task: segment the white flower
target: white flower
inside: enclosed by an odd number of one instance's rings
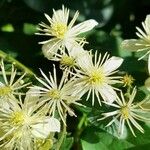
[[[113,117],[113,119],[105,126],[107,127],[114,123],[117,120],[119,120],[119,126],[118,131],[121,136],[124,132],[125,124],[127,124],[133,135],[136,136],[134,131],[133,127],[137,128],[140,132],[144,133],[144,131],[140,124],[135,120],[145,121],[149,121],[149,118],[147,118],[146,119],[145,114],[149,112],[148,111],[142,108],[142,104],[143,104],[148,100],[146,99],[144,100],[135,104],[136,103],[133,103],[137,91],[135,87],[132,92],[127,99],[127,97],[124,97],[123,93],[121,91],[121,98],[117,97],[116,101],[115,102],[117,103],[112,103],[103,102],[115,108],[116,110],[106,113],[101,114],[105,117],[99,119],[97,120],[102,120],[109,117]]]
[[[64,72],[59,84],[58,86],[57,83],[56,70],[54,66],[54,75],[52,76],[50,72],[49,74],[49,78],[41,71],[42,76],[44,77],[45,81],[37,77],[35,78],[44,86],[37,86],[29,87],[34,90],[33,94],[36,94],[40,96],[41,97],[41,101],[40,101],[43,106],[44,103],[47,107],[47,110],[45,107],[46,112],[53,116],[58,112],[59,115],[64,123],[65,123],[64,117],[65,111],[68,111],[69,114],[72,115],[76,116],[72,109],[70,108],[70,104],[73,104],[82,105],[78,103],[75,101],[79,100],[78,96],[72,96],[73,86],[73,84],[74,82],[70,80],[68,81],[66,72]]]
[[[124,40],[122,43],[122,47],[125,49],[139,52],[144,51],[145,51],[145,53],[141,58],[140,56],[139,60],[141,59],[150,53],[150,15],[147,15],[145,20],[146,21],[142,22],[142,24],[144,31],[143,31],[138,27],[136,27],[137,30],[136,35],[140,38],[138,39],[134,39]]]
[[[114,101],[116,97],[116,92],[113,90],[117,88],[115,88],[110,85],[122,82],[117,79],[119,79],[122,77],[118,76],[113,76],[111,75],[117,72],[116,69],[122,64],[123,60],[122,58],[117,57],[113,57],[109,58],[109,56],[106,52],[102,58],[101,54],[99,55],[98,56],[97,51],[94,56],[94,63],[92,60],[92,54],[86,53],[87,54],[83,56],[82,59],[78,60],[78,64],[80,67],[80,69],[76,69],[76,73],[75,74],[78,78],[75,85],[74,92],[76,95],[77,93],[81,96],[88,92],[87,99],[88,100],[91,94],[92,96],[92,105],[94,105],[95,98],[95,94],[96,96],[100,105],[101,105],[100,96],[102,97],[104,101],[114,102],[112,101]]]
[[[86,32],[92,29],[98,24],[95,20],[91,19],[83,22],[77,25],[73,26],[79,14],[78,11],[75,14],[72,20],[68,24],[69,14],[69,9],[63,7],[62,5],[62,10],[56,10],[58,11],[53,10],[53,15],[51,19],[46,13],[45,16],[51,25],[48,25],[44,23],[43,22],[39,24],[39,28],[37,29],[41,32],[36,34],[48,36],[52,37],[52,38],[46,41],[40,42],[40,44],[44,44],[43,45],[42,49],[45,56],[46,57],[49,59],[53,58],[53,54],[50,52],[54,52],[57,53],[59,48],[62,47],[67,47],[69,50],[70,48],[85,42],[82,37],[78,37],[79,34]]]
[[[88,52],[86,51],[82,48],[83,47],[77,46],[75,47],[74,47],[69,50],[65,49],[67,50],[63,50],[62,54],[55,54],[55,57],[51,60],[59,61],[60,63],[60,68],[63,70],[68,70],[66,71],[75,70],[75,68],[78,68],[78,63],[79,59],[83,59],[81,58]]]
[[[59,132],[60,130],[60,123],[57,119],[46,116],[45,115],[42,109],[39,109],[39,106],[37,102],[38,97],[30,97],[32,96],[27,94],[28,96],[22,102],[21,97],[18,101],[18,99],[13,99],[7,105],[2,108],[0,108],[0,119],[1,123],[0,125],[1,129],[4,133],[3,134],[0,138],[1,144],[0,142],[0,147],[7,149],[10,149],[29,150],[33,148],[33,141],[38,138],[45,139],[48,137],[51,132]]]
[[[3,81],[0,81],[0,98],[1,100],[5,100],[11,98],[11,97],[16,95],[25,94],[20,92],[22,91],[18,91],[25,87],[29,85],[31,83],[24,83],[23,79],[26,74],[27,73],[25,73],[17,79],[16,78],[17,74],[17,70],[14,67],[14,65],[12,65],[10,75],[9,79],[8,77],[9,75],[7,75],[7,71],[6,71],[4,66],[3,59],[0,64],[0,67],[2,74]]]

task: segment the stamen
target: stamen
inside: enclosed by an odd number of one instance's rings
[[[97,70],[99,69],[95,70],[94,70],[89,77],[88,83],[89,81],[90,83],[91,84],[103,84],[104,83],[106,79],[105,75],[102,70]]]
[[[121,114],[124,119],[128,119],[130,115],[130,111],[128,107],[126,106],[125,106],[121,108],[120,112]]]
[[[10,86],[3,86],[1,87],[0,88],[0,96],[6,96],[12,92],[12,90]]]
[[[72,57],[70,57],[66,55],[64,57],[63,55],[60,61],[60,64],[63,66],[73,67],[75,64],[75,59]]]
[[[56,99],[56,100],[60,99],[61,95],[60,96],[60,91],[56,89],[52,89],[48,92],[48,96],[52,99]]]
[[[18,112],[13,112],[11,115],[10,119],[10,123],[14,125],[14,126],[18,126],[23,124],[25,119],[25,117],[23,113],[21,112],[20,112],[16,111]]]
[[[60,39],[63,39],[67,30],[67,25],[62,23],[55,23],[51,25],[52,31],[51,30],[52,34],[53,35]]]

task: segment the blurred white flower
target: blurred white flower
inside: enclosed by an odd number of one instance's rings
[[[46,24],[42,22],[41,24],[40,22],[38,29],[40,32],[36,34],[41,35],[49,36],[52,38],[46,41],[40,42],[40,44],[43,44],[42,49],[44,54],[48,59],[53,58],[53,54],[58,52],[58,49],[62,47],[67,47],[67,49],[69,49],[80,44],[84,44],[85,42],[84,38],[77,36],[80,34],[88,31],[92,29],[98,24],[95,20],[91,19],[83,22],[77,25],[73,26],[76,20],[79,15],[78,10],[75,14],[72,20],[68,24],[69,16],[69,9],[63,7],[62,5],[62,9],[57,11],[53,10],[53,15],[51,19],[46,13],[45,16],[49,22],[49,25]],[[55,52],[54,53],[50,53],[53,52]]]
[[[70,107],[70,104],[82,105],[75,101],[79,100],[79,97],[77,96],[72,96],[74,82],[72,80],[68,80],[67,76],[67,72],[66,74],[65,70],[60,81],[59,85],[57,85],[57,79],[55,65],[53,71],[53,77],[50,72],[49,74],[49,78],[44,74],[42,70],[41,71],[42,76],[44,77],[45,81],[37,77],[35,78],[44,86],[37,86],[29,87],[34,90],[33,94],[36,94],[40,96],[40,103],[43,105],[47,106],[47,110],[45,107],[45,111],[49,113],[48,114],[53,116],[53,118],[57,111],[59,115],[64,123],[65,125],[64,115],[66,110],[69,114],[69,115],[73,115],[76,116],[74,112]]]
[[[34,140],[39,138],[44,139],[48,137],[51,132],[59,132],[60,130],[60,123],[57,119],[46,116],[45,115],[44,111],[41,109],[39,109],[38,101],[38,97],[32,97],[31,95],[27,94],[27,96],[24,100],[24,102],[19,96],[19,100],[17,99],[12,99],[7,105],[2,108],[0,108],[0,120],[1,122],[0,127],[3,132],[3,134],[0,138],[0,147],[7,149],[11,149],[28,150],[33,148],[33,142]]]
[[[116,110],[106,113],[101,114],[105,117],[98,119],[99,121],[105,119],[109,117],[110,117],[114,118],[105,126],[107,127],[111,125],[117,120],[119,120],[119,123],[118,132],[121,136],[123,134],[125,126],[125,124],[127,124],[133,135],[136,136],[133,128],[135,127],[136,128],[141,132],[144,133],[144,129],[141,126],[136,120],[143,121],[150,121],[150,118],[146,118],[145,115],[147,112],[148,114],[148,110],[143,109],[142,106],[149,99],[142,100],[142,101],[137,103],[133,103],[134,99],[135,101],[135,96],[137,92],[136,88],[134,88],[132,92],[127,99],[127,97],[124,97],[123,93],[121,91],[121,94],[120,99],[118,96],[117,98],[115,102],[116,103],[112,103],[104,102],[104,103],[111,106],[115,108]]]
[[[115,100],[116,96],[115,87],[111,86],[113,84],[119,83],[122,81],[118,80],[122,77],[118,76],[113,76],[111,75],[117,72],[116,69],[122,64],[123,60],[122,58],[118,57],[113,57],[109,58],[109,56],[106,52],[103,58],[100,53],[98,56],[97,51],[94,56],[94,61],[91,53],[87,53],[82,57],[83,58],[78,60],[78,65],[80,68],[81,69],[76,69],[76,73],[74,74],[77,78],[76,83],[74,87],[74,94],[77,94],[81,96],[88,92],[87,99],[85,100],[88,100],[91,94],[92,96],[92,105],[94,105],[95,99],[95,94],[97,98],[100,105],[101,105],[100,95],[102,97],[104,101],[107,101],[112,102]]]
[[[145,53],[141,58],[140,56],[139,60],[143,58],[150,53],[150,15],[147,15],[145,20],[146,21],[142,22],[142,24],[144,31],[143,31],[138,27],[136,27],[137,30],[136,35],[140,38],[138,39],[134,39],[124,40],[121,45],[123,49],[131,50],[134,51],[138,52],[145,51]]]

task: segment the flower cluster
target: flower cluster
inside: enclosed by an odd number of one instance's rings
[[[104,117],[101,120],[110,116],[117,115],[107,126],[111,125],[115,120],[119,119],[120,124],[119,127],[119,133],[123,134],[125,123],[126,122],[135,137],[135,134],[131,125],[131,124],[143,133],[142,127],[137,123],[135,119],[145,121],[146,119],[143,115],[146,110],[141,110],[140,104],[145,102],[141,102],[138,104],[132,104],[135,97],[136,89],[134,88],[132,93],[127,92],[128,98],[126,99],[121,91],[121,100],[116,92],[121,90],[115,86],[117,84],[121,84],[125,87],[132,89],[132,85],[134,80],[131,75],[127,75],[123,77],[117,75],[118,69],[121,65],[123,63],[123,59],[119,57],[113,56],[112,57],[106,52],[103,56],[98,50],[94,53],[91,51],[86,51],[83,46],[87,43],[85,38],[78,36],[83,33],[90,30],[98,24],[95,20],[88,20],[84,22],[77,25],[73,26],[78,15],[77,11],[69,24],[68,25],[69,10],[63,7],[62,6],[62,10],[55,11],[51,19],[46,13],[45,15],[51,25],[47,25],[44,23],[40,23],[38,29],[40,32],[36,34],[50,36],[52,37],[46,41],[39,43],[43,44],[42,48],[44,56],[51,60],[60,62],[60,68],[63,72],[62,79],[57,87],[56,72],[54,68],[54,73],[53,78],[51,74],[50,74],[49,78],[41,71],[43,78],[44,76],[45,81],[44,81],[37,77],[37,79],[44,87],[35,86],[31,87],[41,98],[41,102],[43,105],[48,104],[47,110],[50,115],[55,116],[56,111],[65,124],[64,115],[65,111],[72,115],[76,116],[73,111],[70,107],[70,104],[74,104],[81,105],[81,104],[76,102],[78,99],[83,104],[82,100],[83,96],[86,96],[86,100],[92,100],[92,105],[93,107],[97,100],[101,108],[103,102],[109,106],[113,106],[119,110],[108,113],[103,113]],[[122,46],[126,48],[133,45],[132,42],[136,43],[135,44],[134,49],[141,47],[138,51],[143,50],[148,50],[149,30],[148,24],[149,20],[149,15],[144,23],[142,23],[146,33],[142,32],[140,28],[137,28],[138,32],[137,34],[140,40],[127,40],[122,43]],[[150,52],[148,51],[142,58]],[[146,49],[144,44],[142,43],[146,43]],[[139,112],[143,114],[139,114]]]
[[[142,121],[145,122],[150,120],[145,114],[149,113],[149,109],[144,108],[150,98],[146,98],[140,102],[136,102],[136,98],[137,88],[132,85],[134,80],[132,76],[126,74],[123,78],[119,73],[118,68],[123,64],[123,58],[115,56],[110,56],[107,52],[103,54],[99,51],[88,51],[84,49],[84,45],[88,43],[85,38],[81,34],[91,30],[98,24],[95,20],[91,19],[75,25],[75,23],[79,15],[78,10],[74,15],[71,21],[69,23],[69,10],[63,6],[61,10],[53,10],[52,18],[46,14],[44,14],[50,24],[40,23],[37,29],[39,31],[36,34],[50,37],[51,38],[41,42],[44,56],[48,59],[59,62],[61,73],[61,79],[58,78],[58,71],[53,64],[53,73],[49,72],[46,74],[40,68],[41,76],[43,77],[34,76],[38,84],[27,83],[25,82],[26,74],[21,75],[12,64],[11,69],[6,70],[3,60],[1,61],[0,65],[2,76],[2,81],[0,81],[0,125],[1,129],[0,136],[0,147],[4,149],[13,150],[13,149],[22,150],[40,150],[43,145],[43,141],[48,142],[52,145],[54,138],[57,142],[56,132],[62,132],[62,127],[67,127],[67,122],[66,118],[68,114],[71,116],[77,116],[74,109],[73,109],[75,105],[79,107],[86,107],[86,102],[83,100],[90,101],[93,108],[96,104],[101,110],[105,104],[110,111],[99,114],[103,116],[96,121],[101,121],[110,117],[113,119],[105,126],[108,127],[118,121],[119,123],[118,134],[123,135],[126,124],[134,136],[136,136],[134,129],[135,128],[144,134],[144,130],[138,121]],[[150,16],[148,15],[143,25],[145,32],[138,28],[137,36],[141,39],[123,40],[122,47],[133,50],[140,51],[146,50],[146,53],[140,59],[149,54],[150,43],[149,39],[150,33],[149,21],[150,23]],[[145,82],[146,87],[150,90],[150,82],[149,79]],[[148,68],[150,73],[150,56]],[[127,92],[122,92],[122,89],[127,89]]]
[[[53,117],[51,117],[47,116],[43,110],[45,108],[39,108],[41,107],[38,103],[38,101],[39,97],[31,94],[32,93],[32,89],[25,92],[26,91],[26,87],[30,85],[30,83],[25,83],[24,80],[26,74],[20,75],[21,73],[16,70],[14,65],[11,66],[11,68],[7,66],[8,69],[5,69],[5,65],[2,59],[0,64],[1,68],[2,78],[3,79],[0,83],[0,101],[1,99],[0,108],[0,126],[1,130],[0,137],[0,147],[10,150],[15,149],[21,149],[25,150],[29,149],[33,149],[33,147],[37,147],[36,141],[40,139],[44,139],[43,140],[47,139],[50,134],[51,133],[60,131],[60,124],[59,120]]]

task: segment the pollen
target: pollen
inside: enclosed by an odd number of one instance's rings
[[[25,116],[24,116],[23,112],[20,112],[16,111],[18,112],[13,112],[11,115],[10,119],[10,123],[16,126],[22,125],[23,124],[25,120]]]
[[[88,81],[92,84],[103,84],[105,81],[106,80],[105,75],[102,70],[94,70],[89,77],[89,80]]]
[[[130,111],[128,107],[126,106],[125,106],[121,108],[120,112],[122,116],[124,119],[128,119],[130,116]]]
[[[11,87],[7,86],[4,86],[0,87],[0,96],[6,96],[12,92],[12,91]]]
[[[62,66],[73,67],[75,64],[75,59],[72,57],[65,55],[67,56],[62,56],[61,61],[60,59],[60,63]]]
[[[55,23],[51,25],[52,31],[52,35],[55,36],[60,39],[63,39],[67,30],[67,25],[62,23]]]
[[[60,91],[56,89],[52,89],[48,92],[48,96],[52,99],[56,99],[56,100],[60,99],[61,95],[60,96]]]

